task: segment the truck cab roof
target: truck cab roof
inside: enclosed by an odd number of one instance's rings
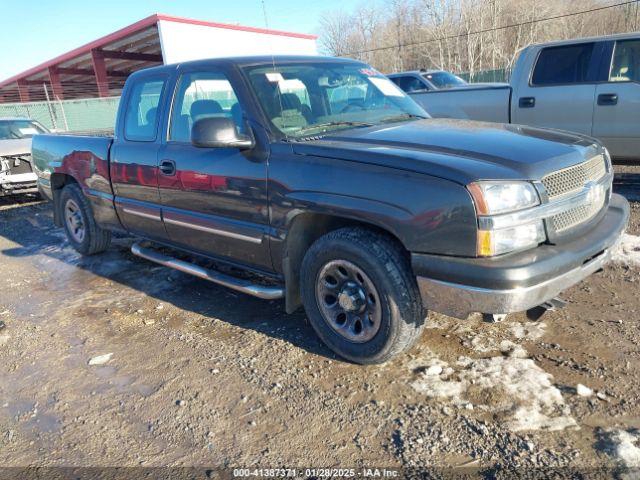
[[[573,45],[583,43],[610,41],[629,40],[638,38],[638,32],[632,32],[630,33],[625,33],[602,36],[594,36],[575,39],[561,40],[556,41],[535,43],[528,46],[528,49],[534,48],[559,46],[566,45]]]
[[[144,74],[145,75],[151,72],[163,72],[172,71],[180,67],[188,66],[203,67],[218,65],[235,65],[239,67],[276,64],[311,63],[325,62],[332,63],[350,63],[365,64],[355,59],[323,56],[301,55],[259,55],[257,56],[221,57],[197,60],[153,67],[138,71],[132,74],[131,77]]]

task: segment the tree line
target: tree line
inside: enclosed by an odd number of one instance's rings
[[[320,44],[327,54],[355,58],[366,62],[385,73],[424,68],[444,69],[457,73],[466,73],[471,77],[484,70],[511,69],[520,50],[529,44],[555,40],[601,35],[640,30],[640,1],[624,3],[619,0],[388,0],[381,3],[363,3],[351,12],[339,11],[327,12],[321,19]]]

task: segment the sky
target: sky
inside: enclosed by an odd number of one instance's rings
[[[154,13],[160,13],[197,19],[259,27],[265,27],[261,0],[154,0],[150,1],[134,0],[48,0],[30,1],[0,0],[0,81],[130,24]],[[319,21],[324,12],[342,10],[350,11],[363,0],[265,0],[269,28],[305,33],[319,33]]]

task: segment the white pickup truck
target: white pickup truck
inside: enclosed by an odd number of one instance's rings
[[[411,94],[412,98],[422,106],[434,117],[457,118],[519,124],[558,129],[590,135],[602,141],[617,162],[640,161],[640,33],[548,43],[529,46],[522,51],[512,74],[510,85],[499,84],[460,89],[436,90]]]

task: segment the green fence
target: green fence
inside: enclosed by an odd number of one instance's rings
[[[23,117],[35,119],[50,129],[55,129],[63,131],[84,131],[113,129],[120,97],[108,97],[106,98],[99,98],[43,102],[36,102],[5,104],[0,104],[0,117]]]
[[[510,71],[506,69],[498,69],[494,70],[486,70],[474,73],[472,78],[469,73],[463,73],[457,75],[471,83],[482,83],[489,82],[487,83],[498,82],[508,82],[510,77]]]

